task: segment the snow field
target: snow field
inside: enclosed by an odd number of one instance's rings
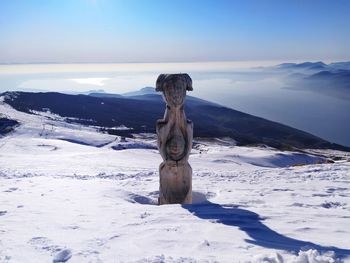
[[[159,184],[158,169],[161,159],[155,147],[154,137],[145,135],[125,141],[118,137],[100,133],[96,129],[67,123],[53,115],[31,115],[16,111],[7,105],[0,102],[0,112],[21,122],[16,131],[0,139],[0,262],[193,262],[291,262],[295,263],[318,262],[350,262],[350,162],[321,163],[324,158],[295,152],[281,152],[271,148],[253,147],[240,147],[217,143],[201,142],[200,147],[193,150],[189,160],[193,170],[194,205],[156,206]]]

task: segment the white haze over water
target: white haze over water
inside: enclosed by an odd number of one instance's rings
[[[234,62],[168,63],[130,63],[108,64],[22,64],[0,65],[0,91],[14,90],[33,91],[41,90],[45,91],[68,92],[84,92],[99,86],[106,92],[115,93],[121,93],[135,90],[147,86],[154,86],[156,78],[162,73],[174,73],[185,72],[190,74],[199,73],[205,74],[210,73],[222,73],[240,70],[248,70],[252,67],[274,65],[277,61],[255,62]]]
[[[347,133],[350,129],[350,117],[348,113],[350,109],[350,101],[341,98],[324,95],[319,93],[301,89],[291,89],[287,85],[280,73],[261,67],[267,67],[282,63],[282,61],[275,61],[253,62],[212,62],[190,63],[138,63],[116,64],[24,64],[0,65],[0,92],[17,90],[24,91],[48,91],[74,93],[86,92],[92,90],[102,90],[109,93],[123,93],[140,89],[147,86],[154,87],[158,75],[162,73],[188,73],[192,77],[194,89],[191,95],[215,102],[238,110],[285,124],[314,134],[330,141],[350,146],[350,137]]]

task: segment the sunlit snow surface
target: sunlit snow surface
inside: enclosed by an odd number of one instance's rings
[[[194,205],[156,205],[159,185],[158,169],[161,159],[157,150],[154,136],[142,135],[125,141],[118,137],[100,133],[93,128],[66,123],[63,118],[47,113],[32,115],[16,111],[0,100],[0,114],[18,120],[21,124],[14,132],[0,139],[0,262],[199,262],[350,262],[350,163],[345,161],[328,164],[317,164],[324,162],[323,158],[299,153],[281,152],[270,148],[238,147],[221,140],[203,141],[196,145],[190,157],[193,174]]]

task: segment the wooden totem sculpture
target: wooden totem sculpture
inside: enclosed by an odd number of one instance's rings
[[[156,129],[158,138],[158,148],[163,160],[159,167],[160,179],[159,204],[172,204],[177,203],[184,204],[188,204],[192,203],[192,169],[188,162],[189,155],[192,147],[193,131],[193,123],[185,118],[184,105],[186,95],[186,91],[192,91],[192,81],[188,74],[161,74],[156,81],[156,91],[161,91],[166,104],[166,108],[164,118],[157,121]]]

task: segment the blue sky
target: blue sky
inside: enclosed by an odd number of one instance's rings
[[[301,0],[286,1],[278,0],[197,0],[49,0],[2,0],[0,4],[0,63],[22,62],[160,62],[249,60],[250,61],[271,60],[287,61],[320,60],[333,61],[338,60],[350,60],[350,1],[344,0],[331,1]]]

